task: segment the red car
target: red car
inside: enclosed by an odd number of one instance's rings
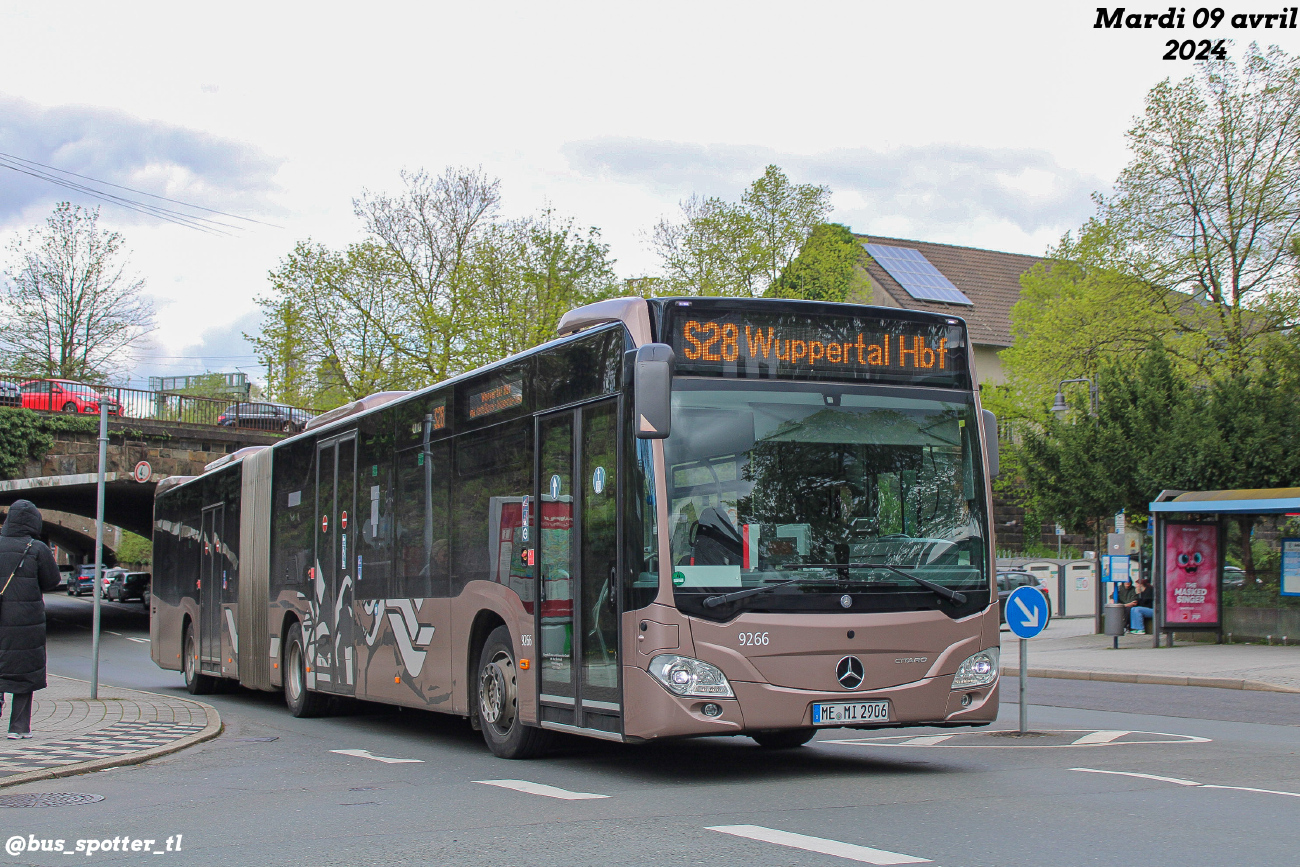
[[[29,409],[73,413],[99,413],[101,400],[106,404],[107,412],[112,415],[120,414],[120,408],[116,399],[93,386],[60,379],[31,380],[21,384],[22,406]]]

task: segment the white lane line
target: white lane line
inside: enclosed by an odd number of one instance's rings
[[[371,754],[368,750],[358,749],[344,749],[340,750],[331,750],[330,752],[348,756],[364,758],[377,761],[388,764],[407,763],[423,763],[423,760],[403,758],[397,758],[378,756]]]
[[[1123,736],[1130,734],[1130,731],[1107,731],[1103,730],[1089,733],[1073,741],[1073,745],[1108,744]]]
[[[939,735],[937,736],[925,736],[915,737],[899,742],[896,746],[933,746],[941,743],[955,736],[956,735]]]
[[[1073,771],[1093,773],[1097,774],[1116,775],[1169,783],[1184,786],[1202,786],[1198,782],[1175,778],[1139,773],[1112,771],[1077,767],[1068,769]]]
[[[1202,784],[1201,788],[1234,790],[1287,796],[1300,798],[1300,793],[1272,790],[1268,790],[1257,788],[1233,786],[1226,786],[1207,784]]]
[[[114,635],[120,637],[122,637],[121,633],[105,630],[107,634]]]
[[[709,826],[709,830],[755,840],[876,865],[892,865],[930,863],[931,860],[827,839],[750,825]]]
[[[126,636],[127,640],[139,643],[150,643],[150,639],[144,638],[132,637]]]
[[[575,792],[556,787],[523,780],[479,780],[474,782],[481,784],[504,788],[530,794],[565,800],[605,799],[611,796],[600,794]]]

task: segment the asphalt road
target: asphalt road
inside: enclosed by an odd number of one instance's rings
[[[818,865],[932,863],[953,867],[1041,867],[1045,865],[1293,865],[1300,861],[1300,727],[1300,698],[1222,690],[1032,679],[1030,725],[1049,734],[1025,738],[944,730],[824,731],[807,748],[767,753],[745,738],[718,738],[627,747],[572,738],[545,759],[514,763],[493,758],[464,720],[363,704],[345,715],[307,721],[289,717],[278,695],[243,692],[207,697],[221,712],[227,731],[214,741],[148,764],[22,787],[18,791],[95,792],[106,800],[85,806],[0,811],[4,834],[54,839],[181,837],[181,851],[166,856],[192,864],[269,865]],[[154,668],[148,657],[147,628],[139,605],[105,605],[101,676],[105,683],[159,691],[180,690],[180,676]],[[50,596],[50,670],[85,678],[89,662],[89,602]],[[1,863],[67,864],[69,856],[25,854]],[[97,853],[95,862],[139,863],[144,854]],[[998,729],[1014,729],[1017,707],[1007,703]],[[367,750],[369,758],[333,750]]]

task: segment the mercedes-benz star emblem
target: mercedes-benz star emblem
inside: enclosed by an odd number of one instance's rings
[[[856,656],[845,656],[839,662],[836,669],[836,675],[838,680],[844,688],[852,690],[858,688],[864,680],[865,670],[861,661]]]
[[[852,606],[852,597],[847,594],[840,596],[840,603],[843,608],[848,608]]]

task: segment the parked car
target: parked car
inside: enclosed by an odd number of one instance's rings
[[[0,406],[19,407],[23,405],[21,390],[17,384],[10,382],[0,382]]]
[[[112,395],[104,393],[97,387],[60,379],[43,379],[24,382],[20,387],[22,407],[38,410],[99,414],[101,402],[105,404],[108,414],[120,415],[120,404]]]
[[[138,600],[146,604],[151,584],[151,573],[145,572],[128,572],[124,570],[112,570],[114,574],[110,578],[105,588],[105,592],[108,599],[115,602],[123,602],[133,600]]]
[[[228,406],[217,419],[217,424],[225,426],[280,431],[284,433],[292,433],[301,431],[313,416],[307,411],[279,404],[265,403],[241,403]]]
[[[1001,623],[1006,623],[1005,610],[1007,601],[1012,592],[1022,586],[1036,587],[1043,595],[1048,606],[1048,610],[1051,611],[1051,600],[1049,590],[1045,583],[1035,575],[1028,572],[1007,570],[997,572],[998,594],[1000,618]]]
[[[72,579],[72,576],[76,574],[78,567],[70,565],[59,565],[60,581],[58,586],[66,589]]]

